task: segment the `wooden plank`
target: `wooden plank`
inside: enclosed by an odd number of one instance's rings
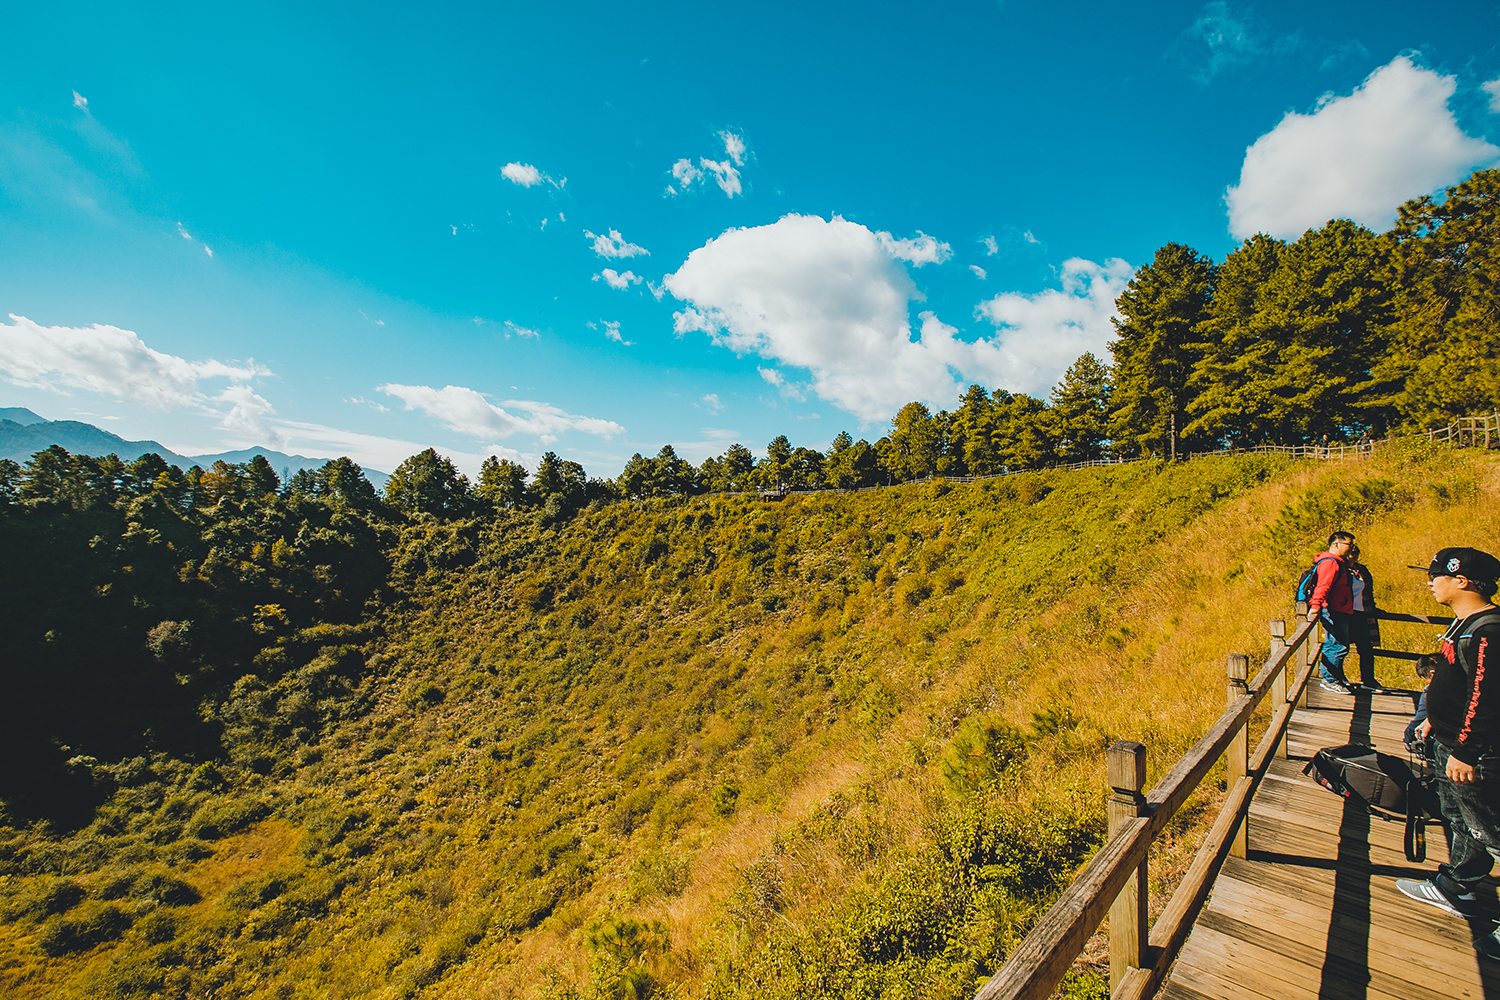
[[[1367,903],[1372,924],[1384,928],[1400,928],[1399,933],[1441,943],[1444,949],[1460,945],[1469,952],[1469,923],[1435,908],[1410,901],[1394,887],[1394,880],[1382,877],[1366,884],[1369,890]],[[1289,866],[1262,865],[1252,871],[1242,871],[1225,877],[1229,894],[1262,893],[1262,898],[1275,897],[1288,906],[1294,905],[1332,912],[1337,884],[1330,871],[1326,881],[1316,877],[1325,873]]]
[[[1158,1000],[1216,1000],[1211,996],[1200,992],[1177,981],[1168,981],[1157,994]]]
[[[1264,995],[1286,998],[1316,998],[1320,1000],[1449,1000],[1447,995],[1366,972],[1364,967],[1335,955],[1326,955],[1320,950],[1282,938],[1275,943],[1286,951],[1277,950],[1247,939],[1253,929],[1241,925],[1235,928],[1246,937],[1228,934],[1208,924],[1206,914],[1194,931],[1195,950],[1190,958],[1185,951],[1180,963],[1223,970],[1233,968],[1237,978]],[[1334,976],[1324,975],[1324,969],[1332,969]]]
[[[1469,941],[1466,922],[1449,919],[1465,931],[1455,936],[1428,932],[1426,928],[1395,919],[1403,915],[1373,903],[1367,920],[1330,905],[1322,907],[1316,902],[1297,899],[1223,875],[1216,883],[1213,903],[1202,919],[1211,913],[1252,925],[1273,929],[1281,936],[1312,943],[1320,938],[1343,955],[1367,948],[1370,967],[1397,978],[1414,976],[1416,982],[1446,989],[1468,988],[1479,981],[1479,969],[1454,960],[1454,948],[1467,949]]]

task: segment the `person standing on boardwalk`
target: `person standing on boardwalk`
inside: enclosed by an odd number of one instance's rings
[[[1453,610],[1456,619],[1444,634],[1427,695],[1428,719],[1415,730],[1418,737],[1434,736],[1434,760],[1442,812],[1451,834],[1450,858],[1428,881],[1397,879],[1397,888],[1409,897],[1463,918],[1477,915],[1475,889],[1493,867],[1495,856],[1500,855],[1500,662],[1500,611],[1493,602],[1500,579],[1500,559],[1474,548],[1445,548],[1435,556],[1427,570],[1434,599]],[[1475,938],[1474,945],[1480,955],[1500,962],[1499,930]]]
[[[1384,690],[1379,684],[1375,674],[1373,648],[1379,641],[1378,621],[1373,614],[1376,610],[1373,576],[1360,560],[1360,550],[1358,544],[1352,544],[1344,560],[1350,576],[1351,604],[1349,643],[1357,647],[1361,687],[1378,692]]]
[[[1344,670],[1344,661],[1348,654],[1353,607],[1350,574],[1344,560],[1354,543],[1354,535],[1344,531],[1335,531],[1329,537],[1326,551],[1315,559],[1314,567],[1315,579],[1308,601],[1308,622],[1322,620],[1325,636],[1319,661],[1322,689],[1344,694],[1350,693]]]

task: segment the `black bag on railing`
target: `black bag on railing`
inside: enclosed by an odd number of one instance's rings
[[[1317,782],[1337,794],[1366,806],[1372,814],[1387,820],[1405,819],[1404,851],[1409,861],[1420,863],[1426,859],[1425,829],[1429,820],[1441,820],[1440,810],[1429,768],[1415,769],[1403,759],[1383,753],[1368,745],[1352,744],[1319,750],[1304,768],[1304,774],[1311,774]]]

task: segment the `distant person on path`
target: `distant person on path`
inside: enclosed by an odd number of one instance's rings
[[[1315,580],[1308,601],[1309,608],[1307,621],[1312,622],[1322,619],[1325,635],[1319,661],[1322,689],[1336,693],[1351,694],[1344,670],[1344,662],[1348,653],[1353,610],[1350,572],[1344,560],[1354,543],[1354,535],[1344,531],[1336,531],[1329,536],[1327,550],[1316,557],[1314,565]]]
[[[1379,620],[1372,616],[1376,609],[1373,576],[1360,560],[1360,550],[1358,544],[1352,544],[1344,560],[1350,577],[1352,611],[1350,619],[1349,642],[1358,648],[1361,687],[1383,692],[1375,674],[1373,649],[1379,641]]]
[[[1441,649],[1427,693],[1428,719],[1415,730],[1418,738],[1434,737],[1434,762],[1443,816],[1451,831],[1450,860],[1426,881],[1397,879],[1397,888],[1407,896],[1463,918],[1477,915],[1475,890],[1494,865],[1494,856],[1500,853],[1500,663],[1500,611],[1493,602],[1500,577],[1500,560],[1474,548],[1445,548],[1436,555],[1427,570],[1434,599],[1453,610],[1456,619],[1442,637]],[[1487,958],[1500,961],[1499,929],[1474,939],[1475,951]]]

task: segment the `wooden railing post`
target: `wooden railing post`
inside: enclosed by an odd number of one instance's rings
[[[1322,624],[1320,619],[1314,629],[1308,634],[1304,648],[1305,664],[1310,665],[1316,664],[1321,652],[1322,641],[1321,636]],[[1308,708],[1308,689],[1317,678],[1310,674],[1308,684],[1303,686],[1298,703],[1298,708]],[[1297,601],[1296,608],[1299,622],[1305,619],[1310,610],[1307,601]],[[1287,669],[1291,669],[1290,662]]]
[[[1249,720],[1241,726],[1226,753],[1226,788],[1232,790],[1238,781],[1248,773],[1249,751]],[[1249,657],[1242,654],[1229,654],[1227,662],[1226,708],[1233,708],[1239,698],[1246,694],[1249,675]],[[1249,816],[1241,823],[1230,849],[1230,855],[1239,858],[1245,858],[1247,854]]]
[[[1148,944],[1147,910],[1148,896],[1147,862],[1143,859],[1133,878],[1127,882],[1111,905],[1109,919],[1110,986],[1112,994],[1131,970],[1145,965],[1145,950]],[[1111,790],[1108,808],[1109,829],[1112,836],[1129,821],[1143,815],[1145,800],[1142,794],[1146,777],[1146,747],[1138,742],[1116,741],[1108,749],[1108,780]]]
[[[1278,672],[1272,683],[1272,708],[1273,716],[1287,700],[1289,665]],[[1270,620],[1270,657],[1273,661],[1286,647],[1286,622],[1282,620]],[[1287,744],[1284,738],[1277,743],[1275,756],[1281,759],[1287,759]]]

